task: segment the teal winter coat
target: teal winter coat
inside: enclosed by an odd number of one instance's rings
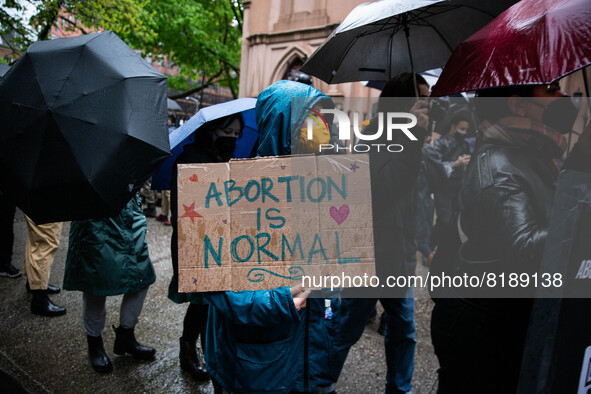
[[[67,290],[75,290],[99,296],[109,296],[136,292],[149,286],[155,282],[156,277],[152,263],[149,257],[147,244],[145,238],[147,227],[147,221],[141,210],[141,198],[135,195],[117,217],[111,218],[73,221],[70,226],[69,247],[67,256],[63,287]]]
[[[330,360],[331,330],[334,320],[326,320],[324,298],[308,299],[307,306],[297,312],[288,286],[272,290],[208,293],[206,297],[210,303],[205,353],[206,365],[212,377],[227,390],[234,393],[268,393],[315,392],[318,386],[332,383],[323,377]],[[291,154],[291,117],[297,117],[297,124],[303,122],[306,117],[306,113],[291,114],[291,97],[311,97],[320,100],[328,97],[312,87],[297,82],[279,81],[262,91],[257,100],[256,111],[260,142],[257,152],[259,156],[286,155]],[[335,299],[331,304],[336,307]]]
[[[289,287],[283,287],[274,290],[213,293],[208,294],[207,298],[210,303],[206,344],[206,366],[212,377],[226,389],[234,393],[286,393],[292,390],[298,377],[293,368],[296,362],[298,343],[303,340],[302,334],[298,332],[298,325],[301,320],[300,316],[294,305]]]

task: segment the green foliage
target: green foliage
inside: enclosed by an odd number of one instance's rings
[[[169,76],[169,87],[175,90],[184,90],[178,96],[198,90],[203,85],[208,85],[215,79],[221,86],[229,86],[236,97],[239,73],[242,21],[242,0],[27,0],[4,0],[0,9],[0,32],[4,42],[17,57],[34,41],[51,38],[51,28],[60,24],[67,30],[88,33],[99,30],[112,30],[131,47],[154,59],[168,59],[178,68],[179,76]],[[28,8],[34,11],[32,16],[25,15]]]
[[[0,11],[0,32],[12,51],[17,55],[23,52],[32,42],[51,38],[51,29],[60,23],[64,25],[65,30],[87,33],[100,29],[105,30],[112,30],[124,40],[128,39],[133,45],[140,45],[142,40],[150,40],[156,33],[146,28],[145,19],[143,8],[148,0],[85,0],[81,1],[67,0],[5,0]],[[30,17],[25,11],[32,9],[33,13]]]
[[[220,85],[230,86],[236,93],[238,84],[241,43],[241,29],[242,23],[241,2],[229,0],[150,0],[144,9],[151,17],[145,21],[153,31],[157,31],[158,35],[146,43],[145,50],[157,54],[164,54],[177,66],[181,76],[196,81],[210,81],[215,77]],[[177,78],[171,78],[168,85],[175,89],[182,89],[187,87]]]

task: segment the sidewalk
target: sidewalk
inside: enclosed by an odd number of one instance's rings
[[[25,391],[33,393],[57,392],[68,393],[214,393],[211,383],[195,384],[190,376],[181,371],[178,361],[178,340],[186,307],[169,301],[166,296],[172,269],[170,261],[170,239],[172,228],[152,219],[148,219],[148,242],[150,253],[157,275],[157,281],[150,289],[136,331],[137,340],[158,349],[155,360],[140,363],[129,356],[115,356],[112,351],[115,336],[111,326],[118,325],[118,310],[122,296],[108,297],[107,328],[103,336],[106,350],[114,363],[114,371],[106,375],[95,373],[88,363],[86,339],[81,324],[81,293],[64,291],[51,297],[56,304],[67,308],[67,315],[49,318],[32,315],[29,310],[30,296],[25,290],[25,278],[0,278],[0,296],[3,301],[0,307],[0,369],[19,383]],[[385,363],[382,337],[376,332],[377,324],[371,323],[361,339],[352,349],[337,387],[338,393],[381,393],[385,380]],[[420,298],[417,303],[417,351],[415,373],[413,381],[413,393],[429,393],[434,387],[438,365],[430,342],[429,325],[432,301]],[[69,223],[64,223],[60,245],[52,270],[50,283],[61,287],[68,244]],[[25,243],[26,225],[23,215],[18,210],[14,227],[15,235],[13,265],[22,270]],[[0,373],[0,386],[3,392],[9,392],[6,380]]]

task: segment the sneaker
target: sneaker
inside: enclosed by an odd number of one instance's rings
[[[21,276],[22,272],[13,265],[11,264],[13,263],[8,263],[8,265],[0,269],[0,276],[2,276],[12,278],[16,278]]]
[[[164,222],[168,221],[168,217],[164,215],[161,214],[157,216],[154,218],[158,221]]]
[[[166,220],[164,223],[164,225],[171,226],[172,224],[173,223],[169,220]]]

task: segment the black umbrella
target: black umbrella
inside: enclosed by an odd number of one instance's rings
[[[499,14],[513,4],[517,0],[381,0],[362,4],[353,9],[346,18],[309,58],[302,67],[301,71],[317,77],[330,84],[357,81],[386,81],[401,72],[421,72],[442,67],[458,44],[492,20]]]
[[[167,129],[166,77],[154,69],[112,32],[95,34],[34,43],[0,81],[0,188],[36,223],[114,216],[120,212],[127,202],[170,153]]]
[[[182,111],[182,109],[176,101],[169,99],[167,99],[167,106],[168,110],[175,111]]]
[[[2,77],[10,68],[11,67],[3,63],[0,63],[0,77]]]

